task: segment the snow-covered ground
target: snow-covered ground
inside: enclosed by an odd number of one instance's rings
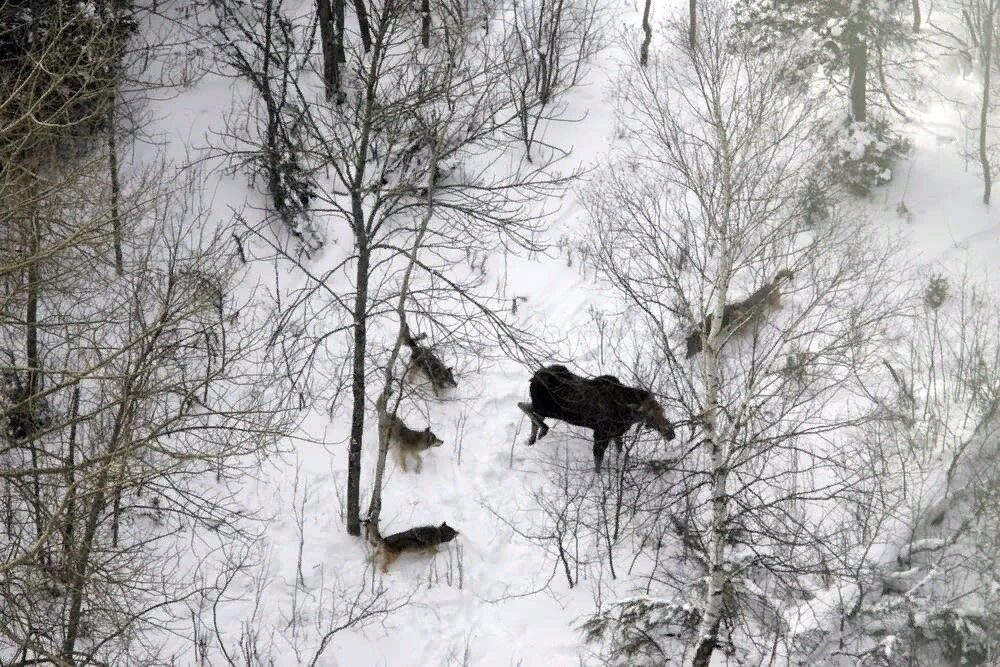
[[[545,484],[543,460],[565,450],[584,471],[590,466],[589,433],[560,424],[532,449],[525,445],[528,422],[515,405],[526,397],[529,370],[514,361],[488,362],[479,373],[464,372],[458,359],[459,386],[443,399],[415,402],[402,412],[410,425],[430,425],[445,445],[425,454],[422,474],[405,473],[390,463],[387,470],[383,532],[445,521],[461,534],[434,557],[404,555],[386,576],[373,571],[366,542],[346,535],[344,517],[349,412],[342,404],[330,419],[325,404],[307,407],[299,439],[292,440],[238,491],[246,508],[265,517],[249,566],[235,577],[214,619],[231,655],[252,628],[260,649],[279,665],[308,663],[326,632],[340,623],[349,598],[382,589],[386,603],[400,608],[365,625],[336,633],[316,665],[572,665],[591,660],[576,626],[599,602],[635,593],[627,576],[595,585],[585,577],[571,590],[554,557],[524,534],[544,534],[549,528],[531,501],[531,493]],[[973,145],[956,103],[928,100],[901,129],[913,142],[913,153],[896,166],[893,181],[860,205],[870,214],[869,225],[901,243],[927,274],[960,270],[966,264],[995,282],[1000,274],[1000,222],[992,208],[981,205],[981,181],[974,163],[960,153]],[[509,294],[524,297],[518,315],[524,327],[565,334],[562,356],[594,374],[617,371],[603,366],[581,332],[592,323],[588,308],[602,305],[602,291],[569,250],[581,233],[585,215],[571,189],[547,223],[547,242],[571,239],[569,247],[527,257],[494,258],[489,270],[498,273],[505,264]],[[163,144],[135,146],[136,163],[165,159],[180,166],[201,158],[244,88],[238,82],[209,72],[196,83],[148,106],[153,118],[144,130]],[[595,65],[583,85],[566,95],[567,115],[584,119],[548,127],[545,141],[573,152],[564,169],[597,166],[613,145],[615,130],[608,86],[616,73],[617,52],[612,48]],[[242,173],[228,173],[216,159],[201,164],[205,193],[216,219],[260,208],[262,200]],[[374,412],[369,414],[361,497],[367,503],[375,457]],[[165,650],[180,664],[194,663],[191,640],[166,635]],[[214,545],[207,542],[189,566],[212,579]],[[975,83],[956,74],[948,89],[968,100],[975,99]],[[609,0],[610,9],[626,16],[635,35],[635,7],[619,0]],[[298,285],[294,272],[281,272],[285,290]],[[210,646],[210,664],[224,664],[220,651]],[[324,270],[322,253],[312,268]]]

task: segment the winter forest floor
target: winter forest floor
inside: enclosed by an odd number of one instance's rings
[[[402,410],[409,425],[430,425],[445,444],[425,454],[422,474],[405,473],[389,461],[382,532],[445,521],[461,534],[434,557],[404,555],[386,576],[373,570],[367,543],[345,533],[345,493],[349,410],[344,392],[332,413],[322,391],[308,398],[298,436],[283,442],[280,450],[231,489],[249,516],[248,529],[256,534],[240,568],[210,614],[201,613],[193,628],[177,626],[150,637],[167,663],[194,664],[192,633],[209,637],[209,664],[224,664],[218,640],[235,656],[249,646],[278,665],[308,664],[325,634],[342,622],[352,600],[364,600],[376,589],[392,612],[334,634],[318,665],[572,665],[599,661],[582,642],[578,624],[603,603],[648,591],[646,578],[630,576],[630,560],[623,549],[613,579],[603,562],[588,563],[571,589],[546,536],[552,527],[533,499],[552,484],[547,475],[555,462],[566,461],[582,475],[592,475],[589,432],[557,422],[548,436],[531,448],[524,444],[530,425],[515,404],[526,399],[531,369],[515,361],[485,354],[481,359],[454,358],[459,386],[437,401],[428,394]],[[617,145],[610,89],[623,56],[612,40],[581,85],[564,95],[567,120],[546,126],[545,142],[571,152],[559,169],[587,171],[558,201],[539,203],[554,212],[545,222],[546,252],[524,256],[498,254],[487,258],[486,275],[519,300],[518,324],[557,341],[558,360],[595,375],[620,371],[597,344],[596,311],[614,312],[614,304],[579,250],[587,218],[578,197]],[[975,135],[965,125],[975,119],[952,99],[907,99],[913,117],[897,126],[913,145],[912,153],[895,166],[892,182],[856,204],[872,230],[904,247],[916,275],[971,273],[997,287],[1000,276],[1000,220],[993,209],[980,203],[982,185],[976,164],[961,154],[974,148]],[[177,170],[196,169],[213,219],[260,216],[265,201],[241,171],[232,172],[209,148],[246,91],[241,82],[207,71],[192,85],[148,102],[147,138],[132,147],[131,166],[164,163]],[[220,564],[234,557],[225,538],[200,529],[190,535],[189,558],[179,567],[195,579],[218,584]],[[288,294],[302,282],[289,266],[262,266],[252,270],[260,282]],[[938,82],[952,97],[975,101],[975,78],[944,70]],[[375,461],[375,417],[370,413],[362,467],[362,500],[367,503]],[[317,275],[337,261],[343,231],[331,230],[327,247],[306,262]],[[631,1],[610,0],[609,7],[631,35],[638,32],[638,11]],[[663,456],[677,456],[691,444],[685,430],[675,441],[661,444]],[[189,603],[204,613],[213,600]],[[330,358],[331,375],[344,359]],[[656,3],[658,12],[679,11]]]

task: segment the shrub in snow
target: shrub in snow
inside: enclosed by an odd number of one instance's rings
[[[946,277],[942,275],[935,275],[930,278],[928,286],[925,290],[924,297],[925,304],[932,309],[937,309],[943,304],[947,297],[948,293],[948,282]]]
[[[821,169],[813,169],[806,178],[801,195],[801,205],[803,210],[804,222],[808,228],[824,222],[829,219],[834,203],[833,194]]]
[[[603,653],[610,665],[661,665],[675,654],[665,647],[672,640],[685,639],[690,640],[694,638],[701,620],[702,610],[695,605],[645,597],[637,597],[615,602],[586,620],[581,626],[586,642],[603,646]]]
[[[995,664],[990,658],[996,651],[998,623],[996,618],[971,614],[952,608],[945,608],[928,616],[926,624],[920,629],[925,638],[939,641],[945,657],[952,664],[975,665]]]
[[[831,167],[838,178],[851,193],[861,196],[867,196],[874,187],[888,183],[892,175],[892,165],[910,150],[910,142],[893,131],[885,119],[875,119],[864,122],[851,122],[836,134],[834,145],[834,153],[831,159]]]

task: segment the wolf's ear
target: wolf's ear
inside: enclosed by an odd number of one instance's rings
[[[430,437],[431,431],[430,427],[429,426],[425,428],[424,433],[426,436]]]

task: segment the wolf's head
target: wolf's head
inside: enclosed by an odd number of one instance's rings
[[[456,537],[460,532],[451,527],[444,521],[437,529],[438,535],[442,543],[450,541]]]
[[[424,448],[428,448],[441,446],[444,442],[434,434],[428,426],[423,433],[422,443]]]
[[[444,370],[441,384],[445,387],[457,388],[457,382],[454,377],[453,368],[449,367]]]

